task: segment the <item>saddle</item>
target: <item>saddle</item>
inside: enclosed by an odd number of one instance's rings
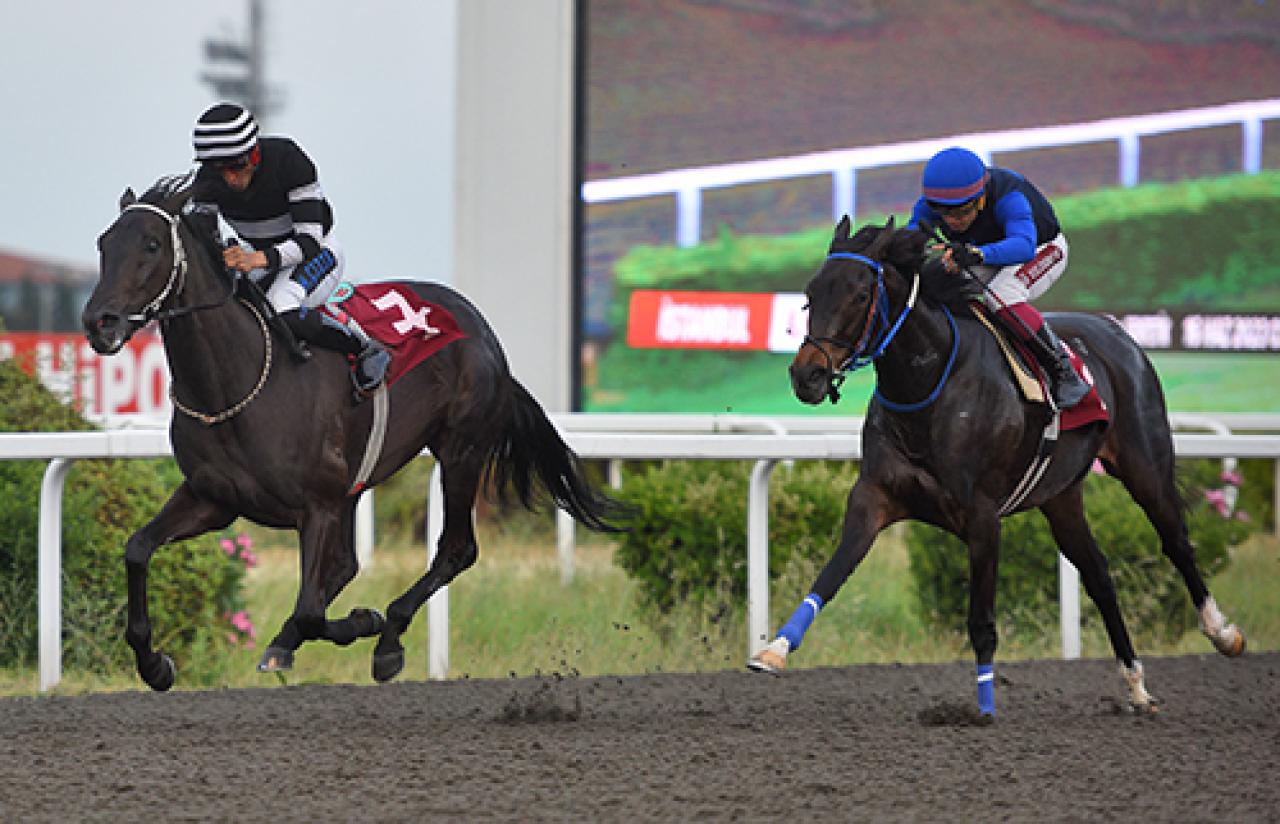
[[[1013,379],[1026,402],[1047,404],[1048,392],[1047,379],[1035,358],[1022,343],[1011,338],[1000,325],[993,322],[985,305],[973,300],[970,305],[973,316],[983,324],[996,340],[1010,368]],[[1081,402],[1072,408],[1061,410],[1061,429],[1066,432],[1096,421],[1109,422],[1109,415],[1104,401],[1094,388]],[[1093,381],[1088,369],[1076,351],[1064,341],[1073,367],[1092,388]]]
[[[1015,352],[1013,346],[1018,345],[1009,340],[1006,333],[996,327],[989,317],[986,307],[979,303],[970,303],[974,317],[982,323],[996,340],[1011,370],[1015,383],[1027,401],[1035,403],[1043,403],[1047,402],[1043,375],[1039,373],[1038,367],[1034,372],[1029,363],[1035,361],[1026,353]]]

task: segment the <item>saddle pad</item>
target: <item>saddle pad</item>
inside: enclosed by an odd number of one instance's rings
[[[989,319],[985,307],[973,303],[973,313],[996,339],[1026,400],[1035,403],[1045,403],[1049,392],[1047,378],[1038,362],[1023,343],[1003,334]],[[1063,345],[1068,353],[1071,365],[1090,387],[1089,393],[1075,406],[1061,411],[1060,427],[1062,431],[1068,431],[1096,421],[1109,422],[1109,417],[1105,404],[1097,391],[1087,366],[1071,346],[1064,341]]]
[[[341,284],[324,307],[326,312],[344,323],[350,317],[371,337],[383,344],[393,356],[386,378],[387,387],[421,362],[455,340],[466,337],[451,314],[441,306],[427,302],[415,293],[409,284],[396,282],[358,284]]]

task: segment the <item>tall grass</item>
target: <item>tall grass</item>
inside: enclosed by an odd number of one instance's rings
[[[680,609],[659,619],[639,611],[630,579],[612,563],[612,545],[591,540],[577,548],[574,580],[562,585],[556,551],[549,529],[530,535],[490,531],[481,537],[481,559],[450,586],[450,678],[491,678],[557,674],[565,676],[739,669],[748,656],[744,614],[711,615]],[[859,569],[815,623],[802,648],[789,659],[792,667],[836,666],[865,663],[970,661],[963,615],[956,615],[953,629],[939,635],[916,619],[903,542],[892,531],[882,537]],[[264,645],[292,609],[297,590],[297,554],[282,534],[258,534],[259,565],[248,573],[248,604],[259,634],[255,647],[212,652],[179,671],[179,688],[191,686],[196,669],[211,683],[226,687],[370,682],[371,638],[341,649],[320,641],[301,647],[292,671],[280,676],[259,674],[253,669]],[[1233,552],[1233,563],[1209,585],[1228,616],[1245,630],[1251,651],[1280,650],[1280,545],[1274,537],[1256,536]],[[338,617],[354,606],[384,607],[424,572],[425,551],[421,545],[402,539],[377,548],[372,562],[336,601],[329,614]],[[1002,634],[997,660],[1056,657],[1061,653],[1057,625],[1031,635]],[[771,587],[771,628],[782,622],[807,589],[815,569],[793,569]],[[426,608],[422,609],[405,637],[406,667],[400,679],[427,679]],[[1195,631],[1172,643],[1154,643],[1140,627],[1130,627],[1142,656],[1213,652],[1207,641]],[[68,671],[57,691],[63,694],[145,688],[130,672],[109,680]],[[0,694],[35,694],[36,674],[31,671],[0,671]],[[1094,619],[1083,634],[1084,656],[1110,658],[1110,648]],[[1097,613],[1086,600],[1082,608],[1087,618]]]

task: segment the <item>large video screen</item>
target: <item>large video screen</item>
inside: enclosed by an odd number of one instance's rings
[[[851,0],[582,0],[579,169],[582,179],[579,408],[590,412],[801,413],[785,375],[804,330],[801,291],[823,259],[837,218],[849,213],[855,226],[909,216],[929,150],[952,143],[968,146],[1027,177],[1052,199],[1072,248],[1068,272],[1037,304],[1040,309],[1112,313],[1148,349],[1162,374],[1244,368],[1252,384],[1280,373],[1280,256],[1274,252],[1275,226],[1280,225],[1280,5],[1243,2],[1213,3],[1122,0],[970,0],[963,2]],[[1234,400],[1252,411],[1268,397]]]

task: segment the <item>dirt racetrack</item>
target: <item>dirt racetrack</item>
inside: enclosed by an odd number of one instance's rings
[[[1120,708],[1120,678],[1109,660],[998,663],[998,722],[986,727],[966,722],[973,691],[971,665],[873,666],[788,672],[780,677],[747,673],[443,682],[4,699],[0,704],[0,821],[538,821],[731,820],[948,821],[1280,821],[1280,652],[1227,660],[1211,655],[1148,659],[1148,687],[1164,704],[1156,717],[1135,717]]]

